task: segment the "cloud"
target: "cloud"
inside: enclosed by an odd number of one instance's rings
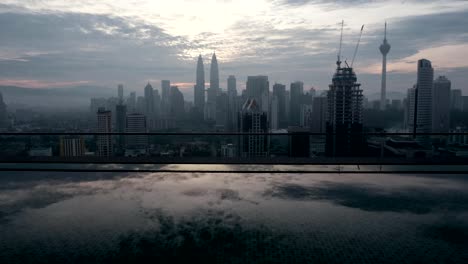
[[[212,51],[216,51],[220,65],[220,79],[225,81],[230,74],[235,74],[241,88],[248,75],[264,74],[269,76],[271,82],[289,83],[301,79],[306,85],[326,89],[334,72],[339,36],[339,21],[345,19],[345,27],[343,49],[344,58],[351,59],[361,25],[366,24],[362,41],[355,65],[359,80],[366,94],[377,91],[381,57],[378,48],[382,40],[384,19],[389,22],[389,40],[392,46],[389,56],[389,68],[400,75],[388,76],[388,88],[400,91],[412,86],[415,78],[413,73],[404,62],[423,56],[433,60],[435,66],[455,72],[454,87],[461,86],[467,81],[463,74],[465,64],[458,57],[452,60],[455,51],[450,51],[450,58],[444,61],[439,60],[448,49],[464,48],[468,40],[468,32],[464,26],[468,21],[468,12],[462,1],[307,1],[303,0],[287,1],[174,1],[159,3],[153,1],[139,0],[132,2],[122,0],[108,1],[26,1],[6,0],[0,7],[0,17],[2,41],[0,48],[0,80],[34,80],[45,83],[55,83],[89,81],[99,85],[112,86],[122,82],[131,90],[142,91],[146,81],[168,79],[180,85],[187,100],[193,99],[193,84],[195,77],[196,56],[201,53],[208,69]]]

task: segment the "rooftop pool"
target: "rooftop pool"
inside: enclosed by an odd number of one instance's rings
[[[468,263],[468,174],[442,174],[318,173],[255,173],[119,172],[93,172],[1,171],[0,176],[0,263],[119,263],[140,262],[163,263]]]

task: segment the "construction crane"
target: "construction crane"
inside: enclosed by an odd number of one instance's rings
[[[344,20],[342,20],[341,26],[341,30],[340,41],[338,53],[337,58],[337,66],[340,67],[341,63],[341,57],[340,59],[341,55],[342,45],[343,34]]]
[[[355,49],[351,63],[350,67],[352,68],[353,66],[353,64],[355,60],[358,50],[362,36],[363,31],[364,27],[364,25],[362,25],[360,32],[359,38],[357,43]],[[341,44],[340,45],[341,47]]]

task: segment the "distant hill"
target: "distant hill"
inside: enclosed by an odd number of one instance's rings
[[[116,90],[111,88],[95,86],[81,86],[58,88],[30,88],[11,86],[0,86],[0,91],[3,95],[4,100],[7,105],[21,105],[33,107],[62,108],[88,107],[91,98],[96,97],[106,97],[116,96]]]

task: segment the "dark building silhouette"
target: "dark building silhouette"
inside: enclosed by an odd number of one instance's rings
[[[120,133],[124,133],[125,132],[126,120],[127,110],[127,106],[120,103],[116,107],[116,131]],[[125,140],[123,135],[119,135],[118,138],[118,144],[119,148],[123,149],[125,144]]]
[[[261,111],[268,112],[268,107],[269,85],[268,76],[263,76],[259,75],[261,76],[248,76],[247,78],[246,89],[246,95],[248,98],[255,99],[255,100],[259,107]]]
[[[228,87],[227,91],[228,99],[228,103],[227,124],[227,131],[231,131],[232,132],[237,130],[238,124],[237,114],[239,110],[238,98],[237,93],[237,89],[236,80],[235,76],[231,75],[230,75],[227,80]]]
[[[297,82],[291,83],[290,88],[290,123],[291,126],[299,126],[300,124],[300,114],[302,99],[304,92],[303,87],[303,83],[298,81]]]
[[[162,80],[161,83],[161,116],[168,117],[170,113],[170,91],[171,87],[170,80]]]
[[[207,101],[205,105],[205,110],[204,117],[205,115],[205,120],[216,121],[216,110],[217,106],[216,103],[217,97],[220,91],[219,82],[219,72],[218,63],[217,59],[216,54],[213,54],[211,62],[210,71],[210,86],[207,90]]]
[[[148,116],[152,116],[154,113],[154,103],[153,88],[149,82],[144,89],[145,107],[145,114]]]
[[[273,86],[273,97],[277,97],[278,109],[277,113],[278,115],[278,127],[283,128],[287,127],[288,123],[288,119],[286,107],[287,103],[286,104],[287,99],[286,92],[286,86],[282,84],[276,83]]]
[[[216,100],[216,127],[219,129],[224,131],[224,130],[228,129],[229,125],[229,98],[227,93],[225,92],[220,92],[217,97]]]
[[[61,137],[60,140],[60,156],[63,157],[75,157],[84,156],[85,154],[85,146],[84,139],[81,137]]]
[[[203,60],[201,56],[202,55],[199,55],[197,64],[196,75],[196,83],[194,87],[194,105],[195,111],[197,118],[202,119],[205,105],[205,76]]]
[[[289,127],[288,129],[289,139],[289,156],[292,157],[310,157],[310,136],[306,133],[310,132],[308,128],[300,127]]]
[[[328,110],[326,131],[327,135],[326,140],[326,154],[330,156],[358,156],[363,154],[365,147],[365,141],[362,134],[363,130],[362,118],[362,105],[363,101],[362,90],[357,82],[357,78],[352,68],[348,66],[341,67],[341,62],[337,61],[337,68],[328,91]]]
[[[127,115],[126,120],[126,125],[125,129],[127,133],[143,133],[147,132],[147,118],[142,114],[136,113],[132,113]],[[126,139],[126,143],[127,149],[136,150],[136,149],[143,150],[142,153],[145,153],[148,146],[148,135],[128,135]]]
[[[1,91],[0,93],[0,128],[2,128],[6,127],[8,122],[7,111],[7,107],[3,100],[3,97]]]
[[[107,110],[104,108],[99,108],[97,114],[97,132],[102,133],[108,133],[112,132],[112,112]],[[97,155],[103,157],[109,157],[113,155],[113,150],[112,139],[111,135],[97,135]]]
[[[239,114],[239,131],[243,133],[268,133],[268,126],[267,113],[262,111],[259,105],[254,98],[248,100],[243,104],[242,110]],[[240,135],[240,153],[241,157],[264,157],[268,156],[269,150],[269,143],[268,136],[264,135]]]
[[[170,113],[172,118],[179,119],[177,120],[183,119],[185,113],[184,104],[184,97],[182,93],[180,91],[177,86],[171,86],[170,95],[170,103],[171,109]]]

